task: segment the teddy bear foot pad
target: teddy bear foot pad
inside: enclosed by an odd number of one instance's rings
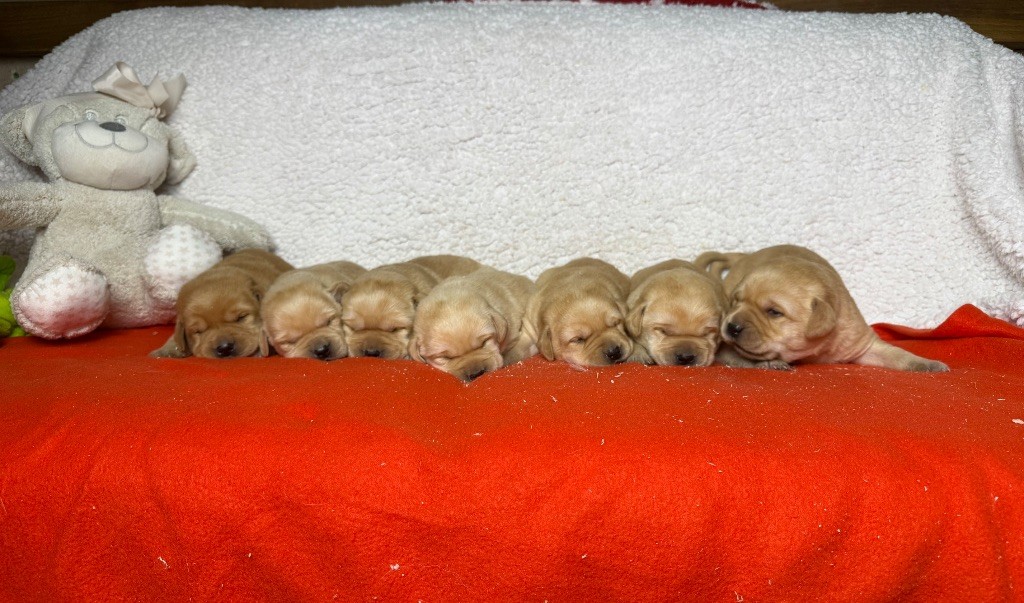
[[[14,296],[14,307],[19,323],[31,334],[50,339],[73,337],[90,332],[98,327],[107,315],[109,307],[109,297],[106,278],[97,272],[78,266],[73,265],[54,268],[36,279]]]

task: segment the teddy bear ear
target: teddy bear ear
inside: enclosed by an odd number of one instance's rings
[[[185,178],[196,166],[196,156],[192,154],[179,134],[172,129],[169,144],[171,152],[171,164],[167,170],[167,178],[166,182],[169,184],[176,184]]]
[[[167,175],[165,182],[168,184],[176,184],[180,182],[189,175],[196,165],[196,158],[188,148],[180,134],[172,128],[168,127],[170,136],[169,140],[170,162]]]
[[[164,182],[166,184],[176,184],[182,181],[193,169],[196,165],[196,159],[185,143],[182,136],[173,128],[154,118],[147,121],[141,129],[142,133],[161,139],[168,140],[169,162],[167,173]]]
[[[37,110],[35,105],[26,105],[8,113],[0,120],[0,140],[7,149],[20,160],[30,165],[38,165],[38,160],[33,150],[33,146],[26,133],[29,125],[25,120]]]

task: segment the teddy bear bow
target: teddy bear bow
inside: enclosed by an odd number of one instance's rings
[[[167,81],[162,81],[156,76],[148,86],[142,84],[134,69],[125,63],[119,61],[93,82],[93,86],[96,91],[119,99],[141,108],[149,110],[158,120],[168,116],[176,107],[186,86],[185,78],[181,74]]]

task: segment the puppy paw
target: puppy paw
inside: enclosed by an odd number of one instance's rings
[[[762,361],[755,363],[755,367],[760,369],[771,370],[788,371],[793,369],[792,365],[784,361],[775,359],[775,360]]]
[[[916,372],[949,372],[949,367],[941,362],[921,358],[910,363],[905,370]]]
[[[106,317],[109,309],[108,280],[99,272],[74,263],[70,263],[47,271],[16,292],[12,299],[12,305],[18,321],[30,334],[49,339],[70,338],[91,332],[99,326]]]

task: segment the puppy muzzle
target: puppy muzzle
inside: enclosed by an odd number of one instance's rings
[[[308,357],[323,360],[329,360],[337,357],[336,350],[332,343],[325,340],[320,340],[312,343],[307,350]]]
[[[768,360],[773,359],[777,356],[769,351],[760,349],[763,343],[757,329],[736,314],[726,319],[721,329],[722,341],[731,345],[742,356],[754,360]]]
[[[459,378],[463,381],[469,383],[482,376],[488,372],[487,367],[481,366],[474,366],[461,371]]]

